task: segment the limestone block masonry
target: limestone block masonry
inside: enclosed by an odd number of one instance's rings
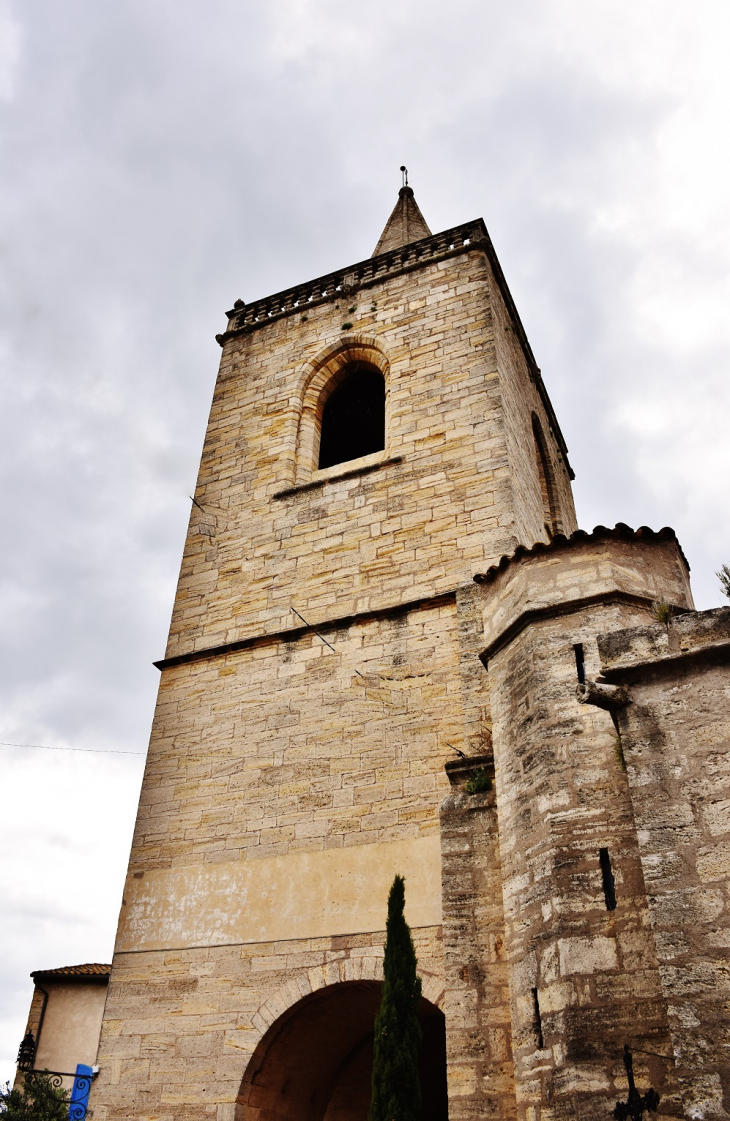
[[[678,615],[667,625],[640,626],[598,637],[604,679],[626,688],[631,701],[618,709],[618,723],[633,803],[639,848],[679,1076],[690,1117],[726,1116],[730,1099],[730,894],[730,695],[728,668],[730,657],[730,608]]]
[[[525,550],[481,578],[492,717],[505,934],[505,957],[509,968],[516,1093],[520,1117],[609,1118],[624,1085],[623,1044],[669,1056],[672,1047],[628,784],[617,753],[615,730],[609,712],[580,703],[575,691],[582,675],[595,678],[599,671],[597,633],[651,618],[649,605],[662,594],[684,611],[691,607],[686,565],[671,531],[659,535],[618,530],[575,534],[570,541],[555,539],[549,547]],[[645,1075],[662,1096],[664,1115],[682,1117],[674,1064],[652,1059]],[[616,901],[611,908],[602,877],[602,850],[610,862]]]
[[[122,907],[91,1100],[95,1121],[362,1121],[368,1112],[373,1016],[379,1000],[387,891],[395,873],[402,873],[423,984],[422,1120],[607,1118],[627,1091],[621,1055],[630,1042],[638,1081],[659,1090],[663,1116],[727,1118],[728,1104],[719,1004],[727,869],[719,852],[725,827],[720,721],[700,752],[691,736],[725,688],[719,661],[695,660],[707,677],[704,707],[687,716],[681,756],[699,784],[694,816],[671,842],[656,802],[683,823],[685,793],[667,754],[642,776],[648,721],[669,728],[677,696],[645,670],[650,697],[634,701],[637,650],[656,649],[650,604],[663,596],[690,635],[693,613],[687,566],[672,530],[576,530],[567,449],[483,221],[405,243],[417,225],[412,192],[402,198],[379,242],[388,252],[247,306],[238,300],[229,317],[170,627]],[[371,454],[319,469],[318,448],[327,396],[365,367],[384,384],[385,440]],[[704,926],[690,939],[684,925],[700,912]],[[652,639],[611,640],[640,628]],[[677,743],[666,729],[660,751],[672,753]],[[653,886],[662,867],[667,899]],[[690,1067],[707,1065],[701,1086]]]

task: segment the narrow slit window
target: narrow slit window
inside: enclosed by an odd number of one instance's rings
[[[585,672],[584,649],[582,644],[575,644],[573,647],[575,656],[578,683],[585,684]]]
[[[538,1049],[544,1049],[544,1042],[538,993],[537,987],[532,987],[534,1019],[534,1028]]]
[[[615,712],[611,711],[610,714],[614,729],[614,750],[617,762],[622,770],[625,774],[627,769],[623,749],[622,740],[618,722]]]
[[[614,910],[617,905],[615,891],[615,883],[608,848],[601,848],[599,851],[599,858],[602,876],[603,891],[607,910]]]
[[[556,492],[555,478],[542,428],[538,417],[533,412],[532,423],[537,470],[543,509],[544,526],[549,540],[562,529],[559,505]]]

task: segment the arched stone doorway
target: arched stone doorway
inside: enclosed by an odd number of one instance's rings
[[[351,981],[327,986],[297,1002],[270,1027],[251,1058],[240,1088],[235,1121],[365,1121],[369,1107],[373,1048],[373,1027],[383,985],[376,981]],[[447,1121],[445,1020],[442,1011],[423,997],[419,1010],[423,1031],[420,1065],[423,1106],[421,1121]]]

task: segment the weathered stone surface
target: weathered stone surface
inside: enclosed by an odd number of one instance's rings
[[[605,676],[628,687],[631,702],[619,712],[618,718],[662,980],[687,1117],[719,1118],[730,1115],[730,968],[727,957],[730,940],[730,695],[728,671],[730,660],[730,608],[680,615],[668,624],[629,628],[601,636],[598,644]]]
[[[447,765],[452,788],[440,806],[443,898],[443,933],[446,1031],[449,1092],[449,1116],[452,1121],[477,1117],[507,1119],[516,1118],[516,1107],[509,1007],[509,977],[504,952],[504,920],[493,761],[490,755]],[[492,790],[470,794],[465,783],[480,773],[487,775]]]
[[[431,233],[416,202],[412,188],[404,185],[399,192],[399,198],[374,251],[373,256],[388,252],[392,250],[429,236]]]
[[[584,677],[595,678],[600,669],[596,635],[650,616],[650,603],[658,579],[680,606],[688,604],[686,569],[675,541],[630,539],[597,534],[522,555],[482,584],[496,776],[498,826],[505,919],[505,956],[509,967],[516,1093],[519,1118],[610,1117],[615,1102],[624,1096],[623,1043],[670,1056],[669,1064],[653,1058],[642,1074],[662,1094],[664,1115],[682,1117],[671,1060],[672,1046],[627,780],[618,757],[615,731],[609,711],[579,703],[576,692],[580,663]],[[609,852],[617,906],[609,910],[601,868],[601,850]]]
[[[545,539],[544,516],[531,425],[534,412],[547,432],[550,425],[527,361],[517,345],[484,252],[477,249],[421,268],[227,341],[224,347],[195,496],[214,524],[214,535],[198,533],[201,511],[193,506],[167,652],[171,656],[299,626],[292,605],[314,624],[469,585],[474,572],[513,550],[516,543]],[[378,471],[352,476],[352,463],[316,472],[312,431],[319,419],[310,389],[351,359],[365,359],[381,368],[387,381],[386,444]],[[576,528],[567,469],[553,443],[556,483],[567,529]],[[322,484],[275,498],[289,488],[314,482]]]

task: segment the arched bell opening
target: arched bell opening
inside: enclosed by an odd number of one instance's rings
[[[318,472],[373,455],[384,457],[388,446],[388,403],[389,361],[374,338],[343,335],[338,342],[307,363],[300,382],[301,403],[296,440],[295,483],[306,486]]]
[[[272,1025],[252,1056],[241,1084],[235,1121],[365,1121],[370,1104],[374,1021],[380,1003],[382,984],[376,981],[351,981],[328,986],[300,1000]],[[447,1121],[445,1018],[440,1010],[423,997],[418,1010],[423,1032],[420,1062],[422,1097],[421,1121]]]
[[[385,449],[385,380],[381,371],[371,363],[362,361],[351,361],[325,387],[322,404],[318,458],[318,468],[323,469],[372,454]]]

